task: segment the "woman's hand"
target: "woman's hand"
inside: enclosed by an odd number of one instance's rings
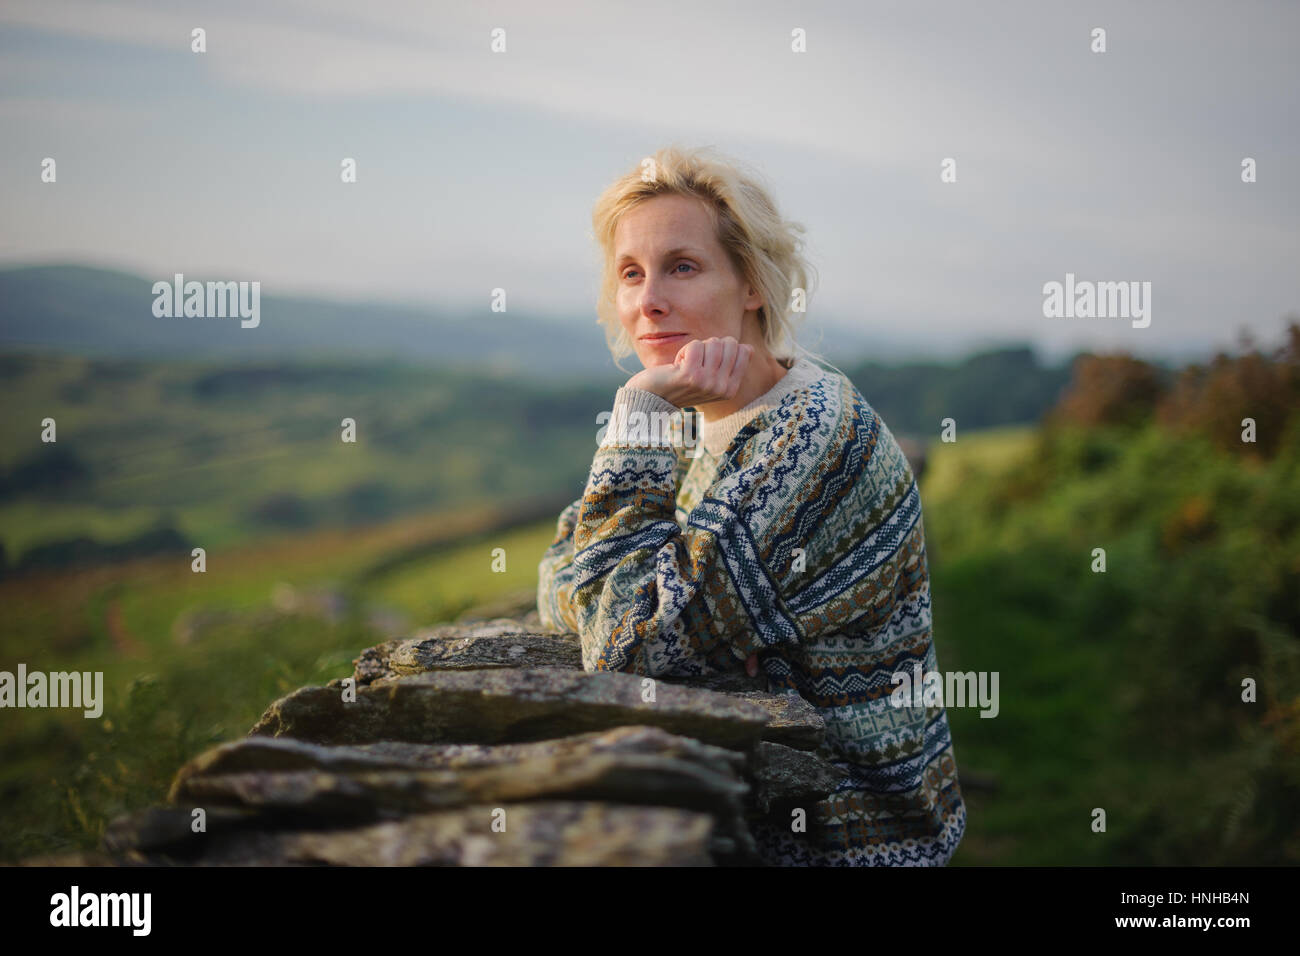
[[[679,408],[691,407],[732,398],[736,395],[753,351],[753,346],[739,343],[733,336],[690,341],[679,350],[673,364],[649,367],[633,375],[625,385],[652,392]]]
[[[632,376],[625,385],[652,392],[680,408],[735,398],[753,350],[751,345],[740,343],[732,336],[702,340],[692,340],[680,349],[671,365],[652,366]],[[750,654],[744,664],[748,677],[756,677],[760,669],[757,654]]]

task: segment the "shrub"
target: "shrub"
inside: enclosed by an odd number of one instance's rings
[[[1156,419],[1166,428],[1199,432],[1225,451],[1272,459],[1280,449],[1289,418],[1300,402],[1300,324],[1293,322],[1288,326],[1288,341],[1270,356],[1254,350],[1235,357],[1219,352],[1208,366],[1192,365],[1182,371],[1171,390],[1157,406]],[[1255,420],[1255,440],[1254,444],[1242,442],[1243,422],[1246,417]]]
[[[1135,426],[1148,420],[1165,389],[1165,373],[1155,366],[1125,354],[1107,355],[1086,354],[1077,357],[1072,367],[1072,380],[1056,405],[1047,416],[1047,424],[1069,423],[1087,426],[1110,425]]]

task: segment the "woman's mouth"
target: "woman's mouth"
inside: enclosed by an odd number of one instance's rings
[[[656,333],[640,337],[643,341],[651,345],[683,344],[685,340],[689,337],[687,333]]]

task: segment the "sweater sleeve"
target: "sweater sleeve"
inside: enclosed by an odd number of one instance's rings
[[[615,670],[656,676],[703,674],[735,666],[735,661],[778,644],[796,644],[803,638],[798,624],[785,607],[775,582],[760,557],[763,515],[770,512],[763,479],[780,460],[782,436],[753,423],[743,430],[683,529],[675,518],[680,459],[666,428],[655,427],[678,410],[655,394],[625,387],[618,391],[608,429],[594,457],[584,495],[561,514],[556,539],[542,559],[539,576],[539,612],[544,624],[578,632],[585,670]]]
[[[559,517],[555,537],[545,552],[539,565],[537,603],[540,620],[544,628],[563,631],[577,631],[577,623],[573,616],[570,595],[573,577],[573,532],[582,502],[581,498],[564,508]]]

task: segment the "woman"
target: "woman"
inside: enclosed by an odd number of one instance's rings
[[[807,266],[800,252],[799,225],[783,220],[762,184],[731,162],[702,150],[667,148],[607,188],[592,216],[606,269],[598,311],[616,360],[634,349],[644,368],[616,392],[613,411],[594,457],[585,494],[560,514],[556,538],[539,565],[538,608],[544,626],[578,632],[585,670],[615,670],[655,676],[712,674],[744,667],[752,677],[761,669],[771,691],[804,696],[826,720],[826,739],[819,753],[848,773],[835,793],[806,809],[806,828],[779,819],[755,828],[766,862],[778,865],[946,865],[964,832],[965,813],[944,706],[897,706],[895,674],[936,671],[920,500],[911,469],[888,428],[847,378],[794,353],[791,305],[806,293]],[[692,420],[699,426],[699,445],[686,441]]]

